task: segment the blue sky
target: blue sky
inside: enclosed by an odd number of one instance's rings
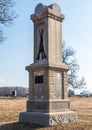
[[[18,18],[14,21],[14,25],[12,27],[8,28],[3,27],[5,36],[7,37],[7,40],[1,45],[0,46],[0,86],[23,86],[28,87],[28,73],[25,69],[25,67],[33,62],[33,24],[31,20],[30,19],[30,15],[34,13],[35,6],[39,3],[43,3],[44,4],[49,5],[53,3],[56,3],[60,5],[62,13],[65,15],[65,19],[63,22],[63,40],[69,45],[76,50],[76,55],[77,61],[80,67],[79,74],[78,72],[79,76],[80,77],[84,76],[86,80],[87,84],[87,86],[91,91],[92,89],[92,73],[91,69],[92,63],[91,56],[92,58],[92,0],[56,0],[58,1],[52,0],[49,1],[45,0],[26,0],[18,1],[20,0],[15,0],[16,4],[15,9],[18,15]]]

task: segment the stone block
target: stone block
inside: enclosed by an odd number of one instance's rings
[[[48,126],[57,125],[59,123],[63,123],[76,122],[78,119],[77,113],[72,111],[67,111],[63,112],[59,112],[49,113],[35,112],[24,112],[20,113],[19,120],[19,122],[24,123],[31,123],[40,125],[44,126]]]

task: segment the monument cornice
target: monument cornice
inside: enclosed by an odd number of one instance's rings
[[[38,16],[35,14],[31,15],[31,17],[30,17],[34,22],[41,19],[47,18],[51,18],[58,21],[62,22],[64,19],[64,15],[62,14],[59,15],[61,16],[55,15],[52,11],[51,12],[49,8],[48,11],[44,12],[40,15]]]
[[[31,70],[38,69],[42,68],[40,69],[44,68],[57,70],[61,70],[66,71],[70,70],[70,67],[68,65],[64,64],[61,65],[51,64],[52,65],[48,64],[38,65],[40,64],[36,65],[38,64],[32,64],[30,65],[25,67],[26,70],[30,71]]]

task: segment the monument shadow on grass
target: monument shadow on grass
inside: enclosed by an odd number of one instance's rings
[[[44,128],[44,126],[42,126],[34,124],[29,124],[25,123],[27,124],[23,123],[15,122],[14,123],[4,124],[5,125],[0,125],[0,130],[36,130],[42,128]]]

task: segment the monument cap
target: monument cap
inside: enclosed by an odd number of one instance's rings
[[[41,14],[45,11],[44,10],[48,8],[48,7],[44,5],[41,3],[40,3],[36,6],[35,10],[35,14],[36,16],[43,15]]]
[[[60,16],[61,12],[61,8],[60,7],[57,3],[54,3],[50,5],[49,8],[51,8],[53,10],[54,14],[55,15],[56,15]]]
[[[40,3],[36,6],[35,11],[35,15],[38,16],[42,15],[44,12],[48,11],[48,9],[51,9],[54,15],[59,16],[61,15],[61,10],[60,6],[56,3],[51,4],[50,6],[46,6],[41,3]]]

